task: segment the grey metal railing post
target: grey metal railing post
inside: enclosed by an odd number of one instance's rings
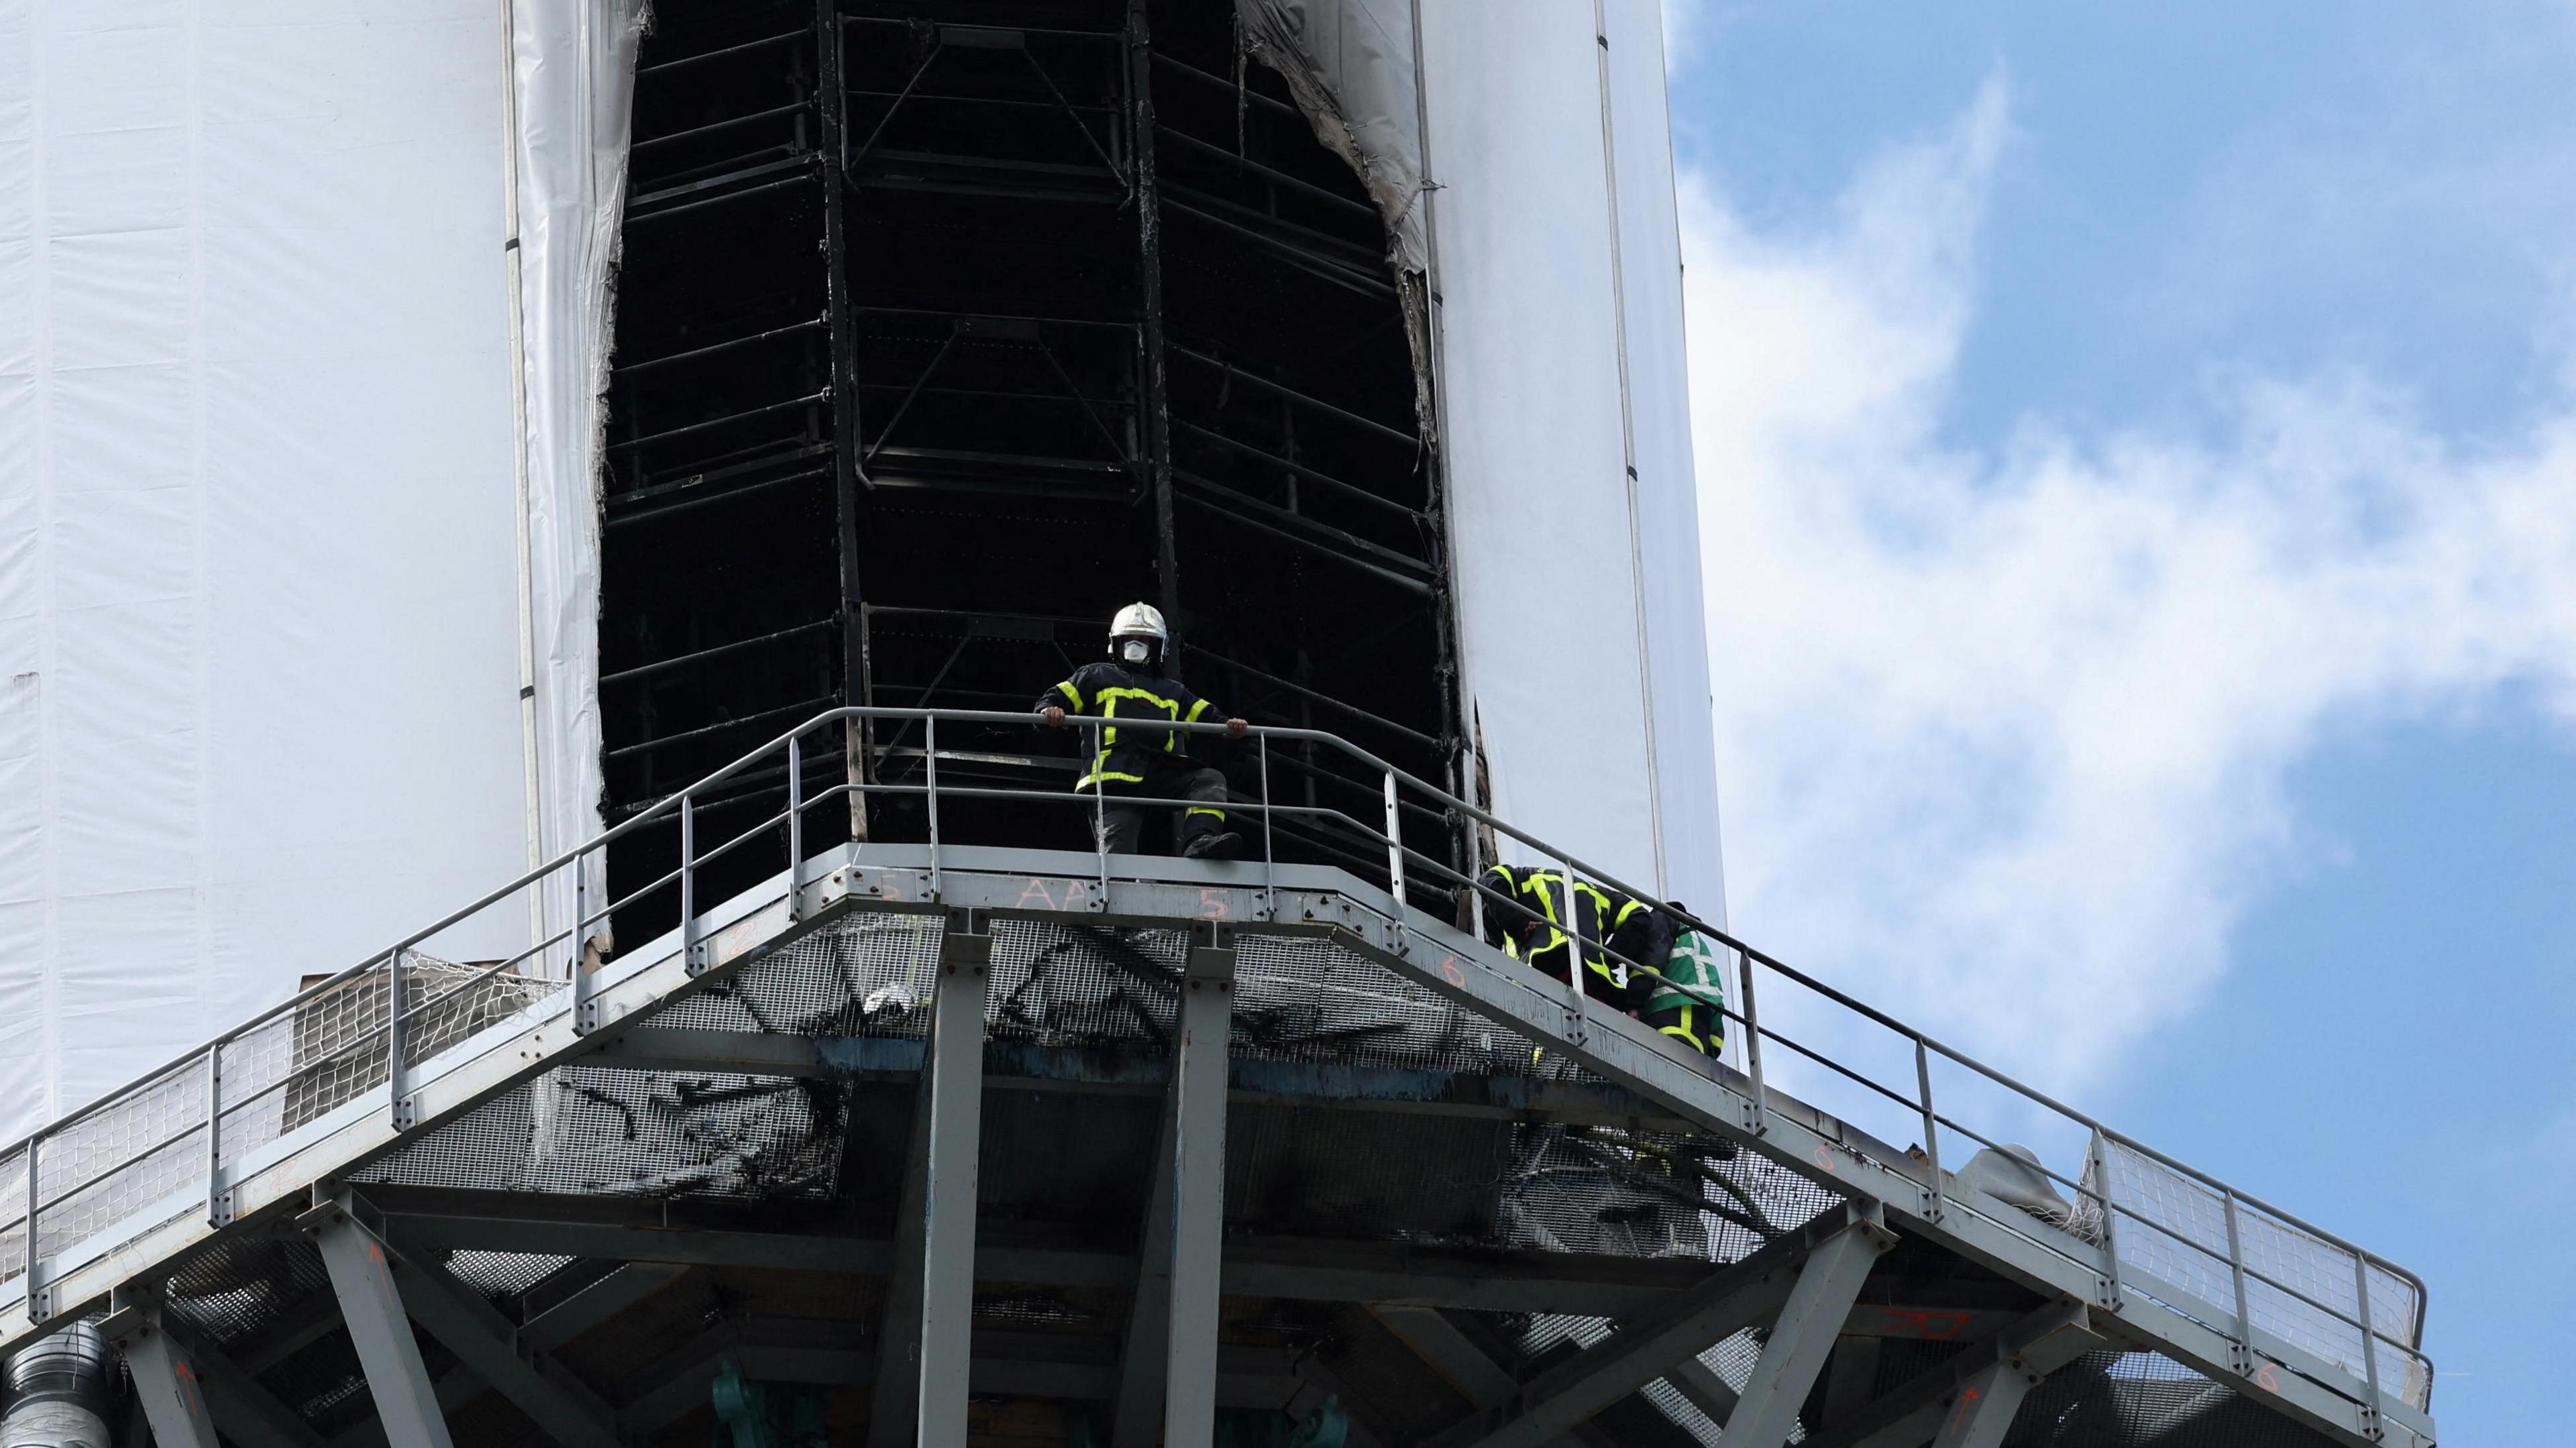
[[[695,975],[703,968],[699,944],[695,892],[694,804],[692,795],[684,793],[679,801],[679,923],[683,966],[687,973]]]
[[[2238,1202],[2232,1189],[2221,1190],[2238,1342],[2233,1365],[2239,1373],[2250,1374],[2253,1370],[2252,1333],[2246,1271],[2241,1243]]]
[[[2375,1440],[2381,1437],[2380,1415],[2381,1389],[2370,1299],[2368,1258],[2360,1251],[2354,1250],[2357,1313],[2362,1339],[2363,1366],[2368,1393],[2363,1420],[2364,1430]]]
[[[936,774],[937,761],[936,716],[924,720],[925,795],[930,867],[929,898],[934,902],[940,899],[943,883],[941,863],[938,786]]]
[[[403,949],[397,948],[388,955],[386,1046],[388,1056],[387,1068],[388,1116],[390,1128],[397,1132],[407,1129],[411,1123],[408,1118],[403,1023],[402,967]]]
[[[1583,943],[1579,902],[1580,877],[1571,859],[1563,859],[1561,863],[1565,891],[1564,918],[1560,923],[1561,933],[1565,936],[1569,950],[1566,982],[1573,997],[1578,1022],[1582,1019],[1583,989],[1581,948]]]
[[[590,1030],[592,1009],[589,996],[591,984],[584,966],[587,954],[587,894],[582,852],[576,851],[570,863],[574,886],[575,908],[570,930],[571,950],[570,972],[573,1029],[577,1035]]]
[[[24,1150],[25,1198],[24,1226],[25,1248],[25,1310],[31,1324],[41,1324],[47,1316],[39,1269],[39,1202],[40,1192],[39,1157],[45,1131],[40,1129],[29,1137]]]
[[[1105,773],[1106,735],[1106,721],[1095,721],[1092,727],[1091,773],[1095,807],[1095,841],[1097,854],[1098,884],[1097,909],[1107,911],[1109,903],[1109,879],[1105,805],[1106,780],[1100,777]]]
[[[1261,798],[1261,817],[1263,837],[1264,881],[1262,914],[1265,919],[1276,919],[1275,846],[1272,826],[1273,818],[1273,800],[1268,769],[1268,734],[1264,732],[1256,736]]]
[[[788,857],[788,917],[791,923],[801,923],[803,916],[801,893],[802,881],[802,837],[801,746],[799,736],[791,735],[787,741],[786,822],[786,846]]]
[[[1928,1217],[1937,1224],[1943,1217],[1944,1193],[1938,1141],[1938,1115],[1934,1108],[1927,1049],[1921,1036],[1914,1040],[1925,1154],[1928,1171]]]
[[[2098,1125],[2092,1131],[2092,1152],[2096,1167],[2095,1178],[2102,1213],[2103,1291],[2103,1306],[2117,1313],[2122,1306],[2121,1271],[2116,1224],[2117,1209],[2112,1184],[2113,1167],[2108,1136]]]
[[[1394,904],[1395,919],[1400,931],[1406,915],[1405,880],[1401,839],[1397,781],[1390,770],[1383,775],[1383,793],[1391,896]],[[1398,934],[1399,950],[1403,938]]]
[[[1749,1107],[1753,1119],[1746,1125],[1758,1136],[1767,1133],[1767,1089],[1765,1083],[1757,1000],[1754,987],[1755,963],[1750,955],[1737,951],[1747,1068],[1751,1092]]]
[[[206,1219],[209,1226],[220,1228],[230,1223],[232,1215],[222,1178],[223,1159],[221,1142],[222,1092],[221,1056],[228,1037],[219,1037],[208,1047],[206,1067],[206,1123],[205,1157],[207,1182]]]

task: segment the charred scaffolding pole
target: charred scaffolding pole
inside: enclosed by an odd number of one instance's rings
[[[831,426],[838,567],[840,647],[843,703],[854,707],[871,703],[861,614],[863,593],[858,547],[860,464],[855,445],[859,424],[846,228],[846,90],[843,80],[843,35],[837,0],[816,0],[814,23],[817,64],[816,123],[823,163],[818,169],[821,178],[831,402]],[[845,778],[854,787],[868,782],[867,730],[854,720],[844,730]],[[867,838],[866,798],[854,788],[848,803],[849,828],[854,839]]]
[[[1156,573],[1160,607],[1168,619],[1181,614],[1173,504],[1161,267],[1161,201],[1156,169],[1151,36],[1147,0],[1129,0],[1124,30],[1127,53],[1127,111],[1131,192],[1137,220],[1139,308],[1145,454],[1157,538]]]

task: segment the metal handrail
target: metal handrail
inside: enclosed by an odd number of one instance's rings
[[[1760,1046],[1765,1037],[1824,1063],[1919,1114],[1925,1136],[1930,1214],[1937,1222],[1945,1199],[1936,1138],[1943,1125],[1987,1146],[1987,1138],[1938,1113],[1933,1097],[1929,1058],[1939,1056],[2090,1132],[2100,1177],[2092,1187],[2041,1165],[2042,1174],[2101,1204],[2105,1277],[2115,1302],[2121,1278],[2113,1224],[2121,1214],[2227,1267],[2239,1341],[2251,1347],[2247,1282],[2259,1282],[2358,1330],[2373,1410],[2381,1377],[2369,1278],[2377,1268],[2411,1288],[2415,1309],[2403,1346],[2420,1359],[2422,1324],[2429,1295],[2421,1278],[2403,1267],[2165,1154],[1788,965],[1718,928],[1325,730],[1255,725],[1246,731],[1260,749],[1263,799],[1226,805],[1262,818],[1265,887],[1275,871],[1274,815],[1321,816],[1380,844],[1399,921],[1406,911],[1406,860],[1419,860],[1438,876],[1465,880],[1481,915],[1481,896],[1494,894],[1471,867],[1468,876],[1402,843],[1400,788],[1428,797],[1450,818],[1474,821],[1561,864],[1567,875],[1666,911],[1701,935],[1738,953],[1743,963],[1741,1011],[1691,990],[1727,1018],[1745,1026],[1749,1075],[1756,1104],[1766,1101]],[[38,1165],[44,1143],[193,1064],[205,1071],[209,1220],[219,1226],[230,1217],[222,1186],[222,1120],[241,1105],[225,1100],[220,1064],[226,1047],[381,967],[388,968],[386,1085],[398,1120],[405,1106],[405,1023],[429,1007],[571,941],[577,1030],[589,972],[581,967],[591,927],[632,902],[677,883],[680,892],[682,948],[697,946],[696,870],[784,825],[792,872],[801,872],[803,814],[836,799],[880,793],[922,797],[927,803],[934,889],[940,868],[938,796],[1040,798],[1079,804],[1082,793],[939,786],[936,761],[939,723],[1035,727],[1031,714],[1005,711],[853,706],[824,711],[472,902],[0,1150],[24,1152],[26,1279],[31,1315],[43,1318],[37,1229],[43,1203]],[[573,923],[414,1006],[404,1005],[403,954],[525,890],[543,888],[569,866],[576,879]],[[1761,1025],[1751,971],[1757,964],[1898,1035],[1913,1046],[1917,1093],[1912,1099]],[[919,786],[852,781],[807,797],[800,778],[804,735],[861,720],[918,720],[925,725],[926,779]],[[1268,753],[1274,741],[1323,745],[1381,775],[1384,820],[1375,827],[1337,809],[1274,805],[1268,798]],[[2223,1254],[2113,1200],[2107,1144],[2116,1144],[2212,1192],[2224,1210],[2228,1248]],[[2353,1259],[2357,1302],[2352,1314],[2266,1275],[2246,1261],[2238,1218],[2246,1207]],[[700,796],[783,752],[788,760],[787,807],[702,854],[696,849],[692,825]],[[622,838],[675,819],[682,829],[680,865],[618,899],[592,906],[581,874],[585,862]],[[1223,734],[1222,724],[1119,717],[1114,727],[1151,733]],[[1581,959],[1591,949],[1625,961],[1606,941],[1583,940],[1569,952],[1569,989],[1580,995]],[[1102,790],[1090,793],[1102,884],[1108,881]],[[1095,752],[1110,721],[1080,715],[1065,722],[1089,734]],[[120,1165],[68,1187],[58,1202],[103,1179]],[[342,1046],[324,1061],[372,1046],[363,1039]],[[1640,963],[1625,962],[1650,978],[1665,979]]]

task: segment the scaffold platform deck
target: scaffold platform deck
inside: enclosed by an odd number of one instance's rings
[[[803,850],[792,789],[784,870],[708,906],[687,794],[665,803],[683,831],[677,929],[565,977],[433,959],[436,930],[341,975],[0,1155],[0,1271],[12,1280],[0,1348],[85,1316],[122,1345],[163,1448],[380,1443],[699,1443],[724,1383],[816,1393],[834,1443],[1208,1444],[1228,1413],[1332,1420],[1354,1444],[2097,1445],[2433,1445],[2421,1284],[2401,1270],[1907,1032],[1890,1115],[1822,1087],[1870,1075],[1846,1025],[1904,1029],[1755,951],[1736,963],[1764,994],[1730,999],[1746,1069],[1695,1055],[1456,928],[1408,868],[1398,793],[1490,819],[1389,768],[1382,843],[1387,875],[1269,859],[1218,863],[940,842],[864,843]],[[2080,1168],[2015,1177],[2000,1134],[2083,1155]],[[526,911],[522,890],[579,878],[589,846],[474,907]],[[828,715],[699,786],[795,752]],[[1784,985],[1829,1006],[1793,1011]]]

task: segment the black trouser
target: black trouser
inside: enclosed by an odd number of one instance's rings
[[[1695,1002],[1645,1012],[1643,1022],[1660,1033],[1674,1038],[1702,1055],[1715,1055],[1723,1051],[1724,1018],[1715,1007]]]
[[[1224,776],[1214,768],[1172,768],[1153,771],[1143,785],[1125,785],[1122,789],[1153,798],[1186,800],[1192,802],[1178,811],[1174,824],[1174,854],[1184,852],[1193,840],[1226,829],[1225,804],[1228,798]],[[1121,799],[1119,791],[1113,789],[1099,809],[1100,842],[1111,853],[1140,853],[1146,805]]]

